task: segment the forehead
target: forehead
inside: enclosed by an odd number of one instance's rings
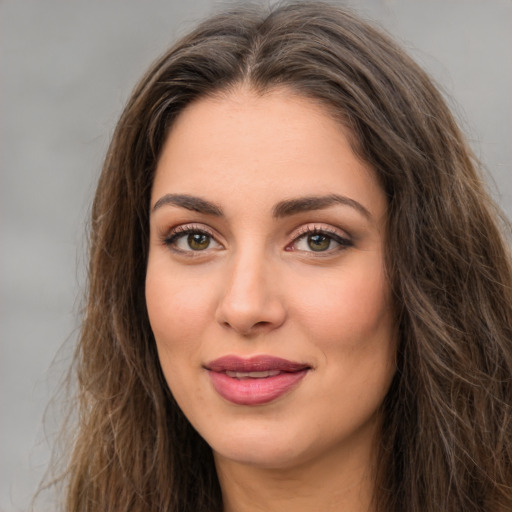
[[[357,157],[352,149],[348,130],[315,101],[296,95],[285,89],[258,94],[249,89],[242,88],[219,96],[204,98],[192,103],[179,115],[168,136],[158,163],[153,189],[153,205],[159,193],[182,193],[206,195],[217,201],[231,202],[243,195],[248,206],[252,197],[269,204],[282,200],[285,196],[320,195],[339,193],[365,202],[378,212],[385,209],[384,195],[371,168]]]

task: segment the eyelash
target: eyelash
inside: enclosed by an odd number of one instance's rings
[[[163,239],[163,243],[173,251],[182,254],[186,254],[191,257],[199,255],[203,251],[193,249],[185,250],[178,248],[176,245],[180,238],[193,234],[197,234],[207,236],[210,240],[215,240],[213,233],[200,226],[192,225],[183,225],[175,228],[167,235]],[[218,241],[216,243],[220,245]]]
[[[338,252],[353,246],[353,241],[349,238],[341,236],[339,233],[330,228],[308,225],[303,227],[295,235],[292,242],[288,245],[285,250],[291,251],[295,250],[290,246],[295,246],[302,240],[315,235],[319,235],[327,237],[330,241],[334,241],[339,245],[333,249],[328,249],[324,251],[316,251],[312,250],[303,252],[314,254],[317,256],[326,256],[330,255],[334,252]]]
[[[195,225],[184,225],[174,228],[170,233],[163,237],[163,244],[168,247],[173,251],[180,254],[185,254],[189,257],[193,257],[200,256],[202,252],[208,248],[212,239],[216,244],[221,245],[215,238],[214,234],[203,227]],[[354,245],[351,239],[342,236],[334,230],[323,227],[315,226],[305,226],[295,233],[292,242],[285,247],[285,251],[292,251],[297,250],[292,246],[295,246],[302,240],[310,236],[319,235],[327,237],[330,241],[334,241],[339,245],[333,249],[329,248],[324,251],[300,251],[307,253],[315,254],[320,257],[330,255],[335,252],[341,251]],[[204,250],[181,249],[177,247],[177,243],[182,237],[193,234],[204,235],[210,239],[209,245]]]

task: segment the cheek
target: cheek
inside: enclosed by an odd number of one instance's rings
[[[199,335],[204,329],[209,316],[212,312],[212,303],[211,288],[205,285],[204,280],[187,277],[183,271],[173,272],[168,269],[161,270],[157,264],[152,265],[150,260],[147,271],[146,282],[146,302],[151,326],[156,339],[159,351],[163,349],[167,351],[192,350],[199,339]]]
[[[297,281],[297,292],[294,296],[294,308],[297,312],[295,317],[302,320],[304,328],[310,331],[313,337],[326,343],[332,343],[337,346],[358,347],[371,343],[382,334],[386,337],[391,333],[392,315],[389,287],[384,275],[382,266],[379,261],[376,265],[367,264],[360,269],[351,268],[344,271],[334,272],[313,286],[308,276],[304,276],[302,283]]]
[[[203,389],[197,379],[191,374],[191,370],[198,368],[200,364],[201,341],[211,309],[210,289],[200,280],[186,278],[185,272],[169,272],[169,265],[164,267],[152,264],[150,259],[146,279],[146,303],[151,327],[155,338],[159,360],[168,385],[176,400],[185,412],[189,409],[190,396],[196,401],[203,402],[206,407]]]

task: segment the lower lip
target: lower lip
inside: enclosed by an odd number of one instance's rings
[[[230,377],[224,373],[212,371],[208,371],[214,388],[219,395],[230,402],[240,405],[258,405],[272,402],[289,391],[297,385],[309,370],[305,369],[297,372],[284,372],[275,376],[264,378],[254,378],[239,379]]]

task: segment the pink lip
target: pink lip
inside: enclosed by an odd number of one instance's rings
[[[246,359],[231,355],[222,357],[211,362],[206,365],[213,387],[220,396],[233,403],[240,405],[259,405],[273,401],[287,392],[297,385],[311,368],[307,365],[271,356],[257,356]],[[260,378],[237,378],[229,375],[225,372],[261,372],[263,371],[280,371],[277,375]]]

